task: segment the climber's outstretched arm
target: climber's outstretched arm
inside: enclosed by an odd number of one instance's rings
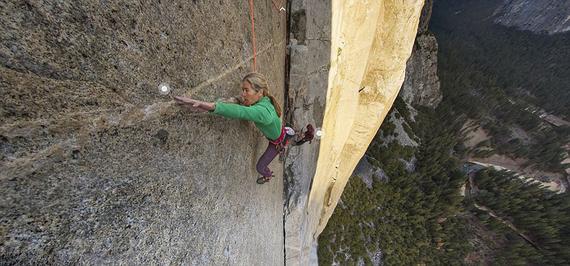
[[[178,96],[174,96],[174,99],[176,103],[191,110],[192,111],[198,112],[202,112],[211,111],[215,109],[215,103],[201,101],[193,99],[188,97]]]

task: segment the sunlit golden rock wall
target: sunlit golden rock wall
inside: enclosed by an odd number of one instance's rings
[[[324,136],[321,140],[316,170],[306,208],[306,221],[302,223],[303,236],[300,254],[297,261],[300,265],[308,264],[310,249],[326,225],[354,168],[364,153],[394,101],[403,82],[407,59],[409,58],[417,31],[420,14],[423,4],[421,0],[397,1],[393,0],[377,1],[337,1],[332,2],[332,22],[330,58],[330,67],[323,123]]]

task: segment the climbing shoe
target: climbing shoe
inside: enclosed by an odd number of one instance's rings
[[[267,177],[262,177],[264,176],[259,177],[256,181],[257,184],[263,184],[269,182],[274,175]]]

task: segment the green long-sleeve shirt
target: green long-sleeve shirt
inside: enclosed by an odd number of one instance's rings
[[[281,133],[281,121],[276,112],[269,98],[267,97],[262,97],[258,102],[250,106],[244,106],[232,103],[216,102],[215,109],[212,113],[229,118],[253,121],[255,125],[268,139],[273,140],[278,139]]]

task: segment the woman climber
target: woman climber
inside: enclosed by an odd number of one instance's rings
[[[209,112],[229,118],[253,121],[255,125],[269,141],[267,148],[257,163],[256,170],[262,175],[255,181],[259,184],[263,184],[271,180],[273,173],[268,167],[271,162],[287,145],[289,141],[295,134],[294,129],[287,127],[283,127],[280,118],[282,114],[281,107],[275,98],[269,93],[267,81],[263,75],[255,72],[247,74],[242,80],[241,85],[242,92],[240,98],[234,98],[229,102],[222,101],[212,102],[206,102],[193,99],[188,97],[174,96],[176,103],[195,112]],[[293,140],[296,145],[300,145],[313,139],[313,127],[308,124],[307,131],[300,140]]]

